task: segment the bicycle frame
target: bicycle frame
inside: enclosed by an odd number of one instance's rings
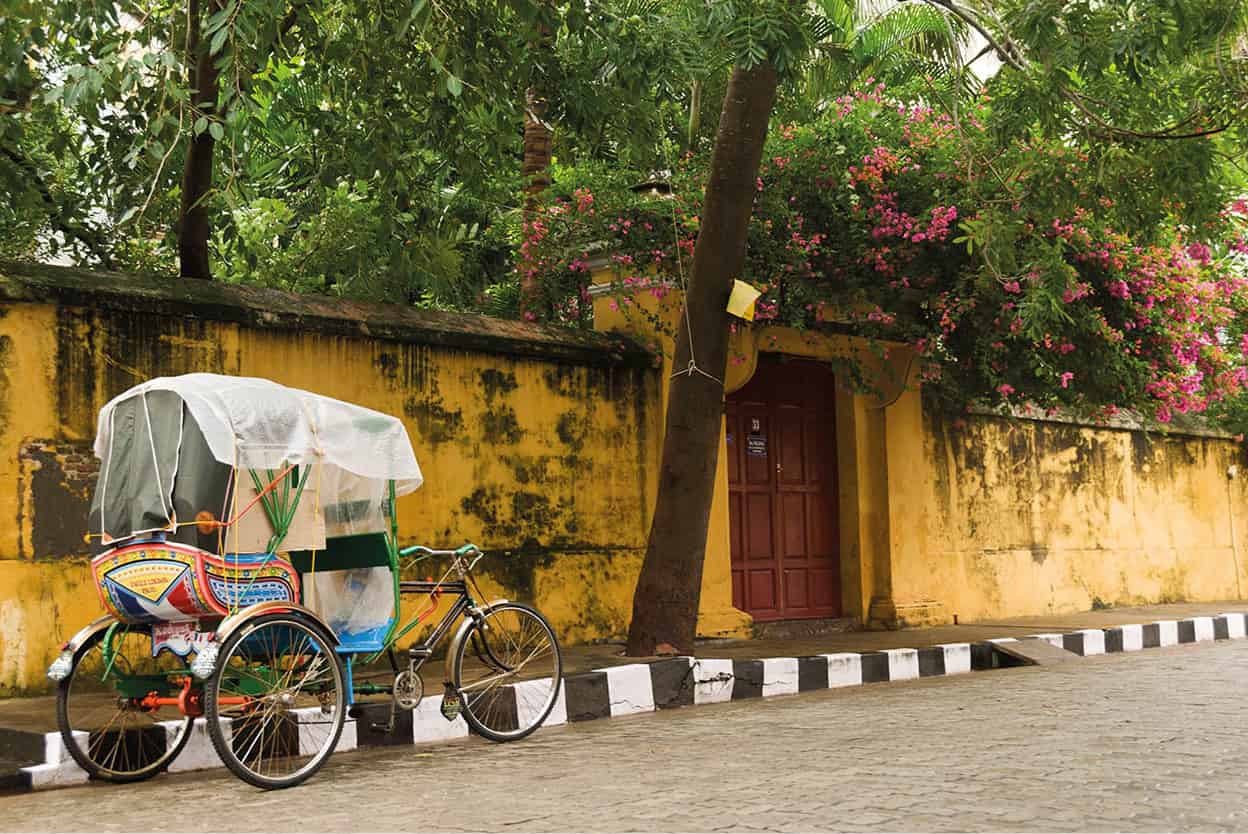
[[[428,636],[419,644],[413,646],[408,650],[416,653],[431,652],[449,631],[460,616],[471,613],[477,608],[475,599],[471,595],[465,580],[458,580],[444,583],[428,581],[400,581],[400,593],[426,594],[434,601],[443,593],[450,593],[457,597],[449,610],[443,616]],[[393,637],[388,648],[392,648],[397,641],[422,621],[418,616],[412,620]]]
[[[393,660],[393,651],[400,640],[436,610],[440,597],[444,594],[455,596],[454,602],[424,639],[408,649],[410,672],[417,673],[436,648],[462,617],[480,618],[480,608],[469,587],[471,570],[482,553],[474,546],[470,545],[454,550],[439,551],[419,546],[398,549],[394,544],[397,532],[392,494],[390,501],[392,526],[389,538],[392,558],[392,572],[395,578],[395,611],[399,610],[399,603],[403,594],[420,594],[429,597],[429,607],[399,628],[397,618],[381,649],[367,656],[365,664],[374,662],[384,654],[390,654],[396,675],[400,672]],[[418,554],[408,566],[424,559],[440,556],[452,557],[453,563],[447,574],[455,572],[460,578],[451,580],[400,580],[399,557]],[[353,668],[357,653],[346,654],[345,670],[351,699],[357,694],[393,693],[393,684],[388,687],[370,683],[357,685],[354,680]]]
[[[395,617],[377,650],[342,651],[349,702],[354,702],[355,695],[393,693],[393,687],[371,682],[355,683],[354,670],[357,660],[367,665],[394,651],[398,642],[435,612],[440,598],[444,594],[455,596],[454,602],[424,639],[409,649],[411,671],[416,672],[462,616],[479,617],[478,603],[470,589],[470,571],[482,553],[472,545],[453,550],[434,550],[420,546],[399,548],[395,483],[390,480],[386,500],[389,523],[385,538],[393,584]],[[291,467],[282,472],[246,470],[259,494],[258,501],[275,532],[267,549],[268,559],[276,558],[298,504],[305,495],[310,467]],[[430,557],[448,556],[454,561],[445,575],[458,574],[457,579],[405,581],[401,579],[400,559],[414,555],[407,567]],[[398,616],[403,594],[422,594],[429,597],[429,607],[401,625]]]

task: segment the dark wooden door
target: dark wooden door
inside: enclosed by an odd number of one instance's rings
[[[726,415],[733,594],[734,605],[760,621],[841,616],[841,604],[833,374],[825,364],[811,361],[762,358],[752,381],[727,398]]]

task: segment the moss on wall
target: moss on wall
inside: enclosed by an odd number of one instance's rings
[[[924,527],[914,533],[925,541],[923,560],[894,566],[900,595],[921,596],[941,587],[946,609],[963,620],[1084,610],[1097,606],[1236,598],[1247,584],[1240,554],[1232,542],[1243,543],[1248,532],[1248,486],[1243,477],[1229,481],[1226,468],[1245,459],[1242,447],[1231,439],[1212,435],[1148,433],[1137,429],[1098,427],[1043,420],[946,413],[932,400],[924,397],[922,427],[928,475],[924,489],[930,507]]]
[[[11,631],[0,643],[0,694],[43,687],[42,671],[62,639],[100,612],[83,556],[87,505],[95,474],[89,453],[98,408],[125,389],[152,377],[201,371],[261,377],[353,402],[404,418],[426,478],[425,487],[398,502],[403,540],[447,547],[472,540],[490,553],[480,566],[486,593],[535,601],[569,641],[620,636],[626,625],[653,498],[654,438],[638,419],[657,407],[659,380],[650,355],[625,339],[460,316],[356,304],[223,287],[38,267],[20,270],[0,263],[0,510],[13,527],[0,533],[0,562],[24,567],[0,572],[0,619]]]

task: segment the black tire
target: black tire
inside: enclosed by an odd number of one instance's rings
[[[239,778],[266,791],[296,786],[316,773],[337,745],[348,709],[344,670],[334,647],[336,640],[318,623],[295,612],[265,615],[236,629],[222,644],[217,664],[204,689],[204,704],[210,738],[220,760]],[[261,660],[271,664],[281,678],[280,682],[263,681]],[[257,688],[262,684],[269,687],[263,695],[243,694],[245,688]],[[242,705],[222,700],[229,697],[250,699]],[[304,746],[315,746],[315,751],[304,757]],[[315,736],[306,727],[323,727]],[[230,737],[226,738],[226,722],[229,718]],[[270,750],[260,743],[267,739]]]
[[[64,746],[74,761],[92,778],[115,783],[130,783],[150,779],[167,769],[189,742],[194,718],[181,715],[177,708],[162,708],[154,713],[141,710],[101,683],[103,672],[102,644],[109,629],[102,629],[89,637],[76,651],[70,674],[60,681],[57,691],[57,724]],[[155,671],[159,662],[173,662],[150,657],[151,627],[146,625],[121,625],[113,638],[118,657],[109,673],[121,681],[129,670],[139,674]],[[128,649],[141,650],[145,641],[147,657],[140,657]],[[181,724],[171,728],[165,726],[175,720],[174,715],[181,717]],[[175,732],[171,743],[167,729]],[[84,749],[82,733],[87,733]]]
[[[562,681],[562,664],[560,648],[553,628],[537,610],[523,603],[505,602],[485,609],[480,620],[472,622],[453,659],[453,683],[460,696],[463,717],[473,731],[493,741],[513,741],[529,736],[546,720],[557,701]],[[545,640],[548,645],[544,650],[535,642],[530,650],[530,641]]]

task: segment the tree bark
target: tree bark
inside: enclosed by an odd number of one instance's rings
[[[651,656],[659,644],[667,643],[681,651],[691,651],[695,637],[709,517],[717,465],[723,410],[723,387],[729,336],[729,317],[725,310],[733,281],[745,263],[747,231],[756,190],[756,180],[778,84],[776,70],[768,63],[749,69],[735,68],[728,85],[717,133],[685,305],[676,340],[673,370],[679,374],[689,366],[691,355],[702,372],[677,375],[671,380],[655,511],[635,595],[627,648],[628,656]]]
[[[703,81],[695,80],[691,83],[689,113],[687,125],[686,152],[691,152],[695,150],[698,134],[701,128],[701,114]]]
[[[549,107],[547,98],[541,90],[531,86],[526,92],[526,103],[524,133],[524,154],[522,168],[522,175],[525,183],[524,190],[529,196],[530,209],[536,202],[535,197],[551,185],[550,167],[553,149],[553,131],[546,119]]]
[[[207,202],[212,185],[215,140],[208,129],[197,135],[192,134],[187,150],[182,180],[178,238],[180,273],[185,278],[212,279],[209,257],[209,240],[211,232]],[[201,115],[216,117],[219,91],[215,57],[209,54],[209,45],[201,40],[203,9],[207,5],[210,14],[221,8],[220,0],[188,0],[186,51],[191,74],[189,85],[192,89],[192,124]]]
[[[545,80],[545,68],[553,58],[553,29],[544,21],[537,24],[535,37],[529,48],[534,52],[532,65],[537,76],[526,90],[523,145],[522,178],[526,195],[525,204],[526,213],[530,218],[539,204],[538,196],[551,185],[550,167],[553,155],[553,130],[547,119],[549,104]],[[539,308],[538,289],[535,277],[525,275],[521,277],[520,312],[524,318],[535,317],[542,312]]]

